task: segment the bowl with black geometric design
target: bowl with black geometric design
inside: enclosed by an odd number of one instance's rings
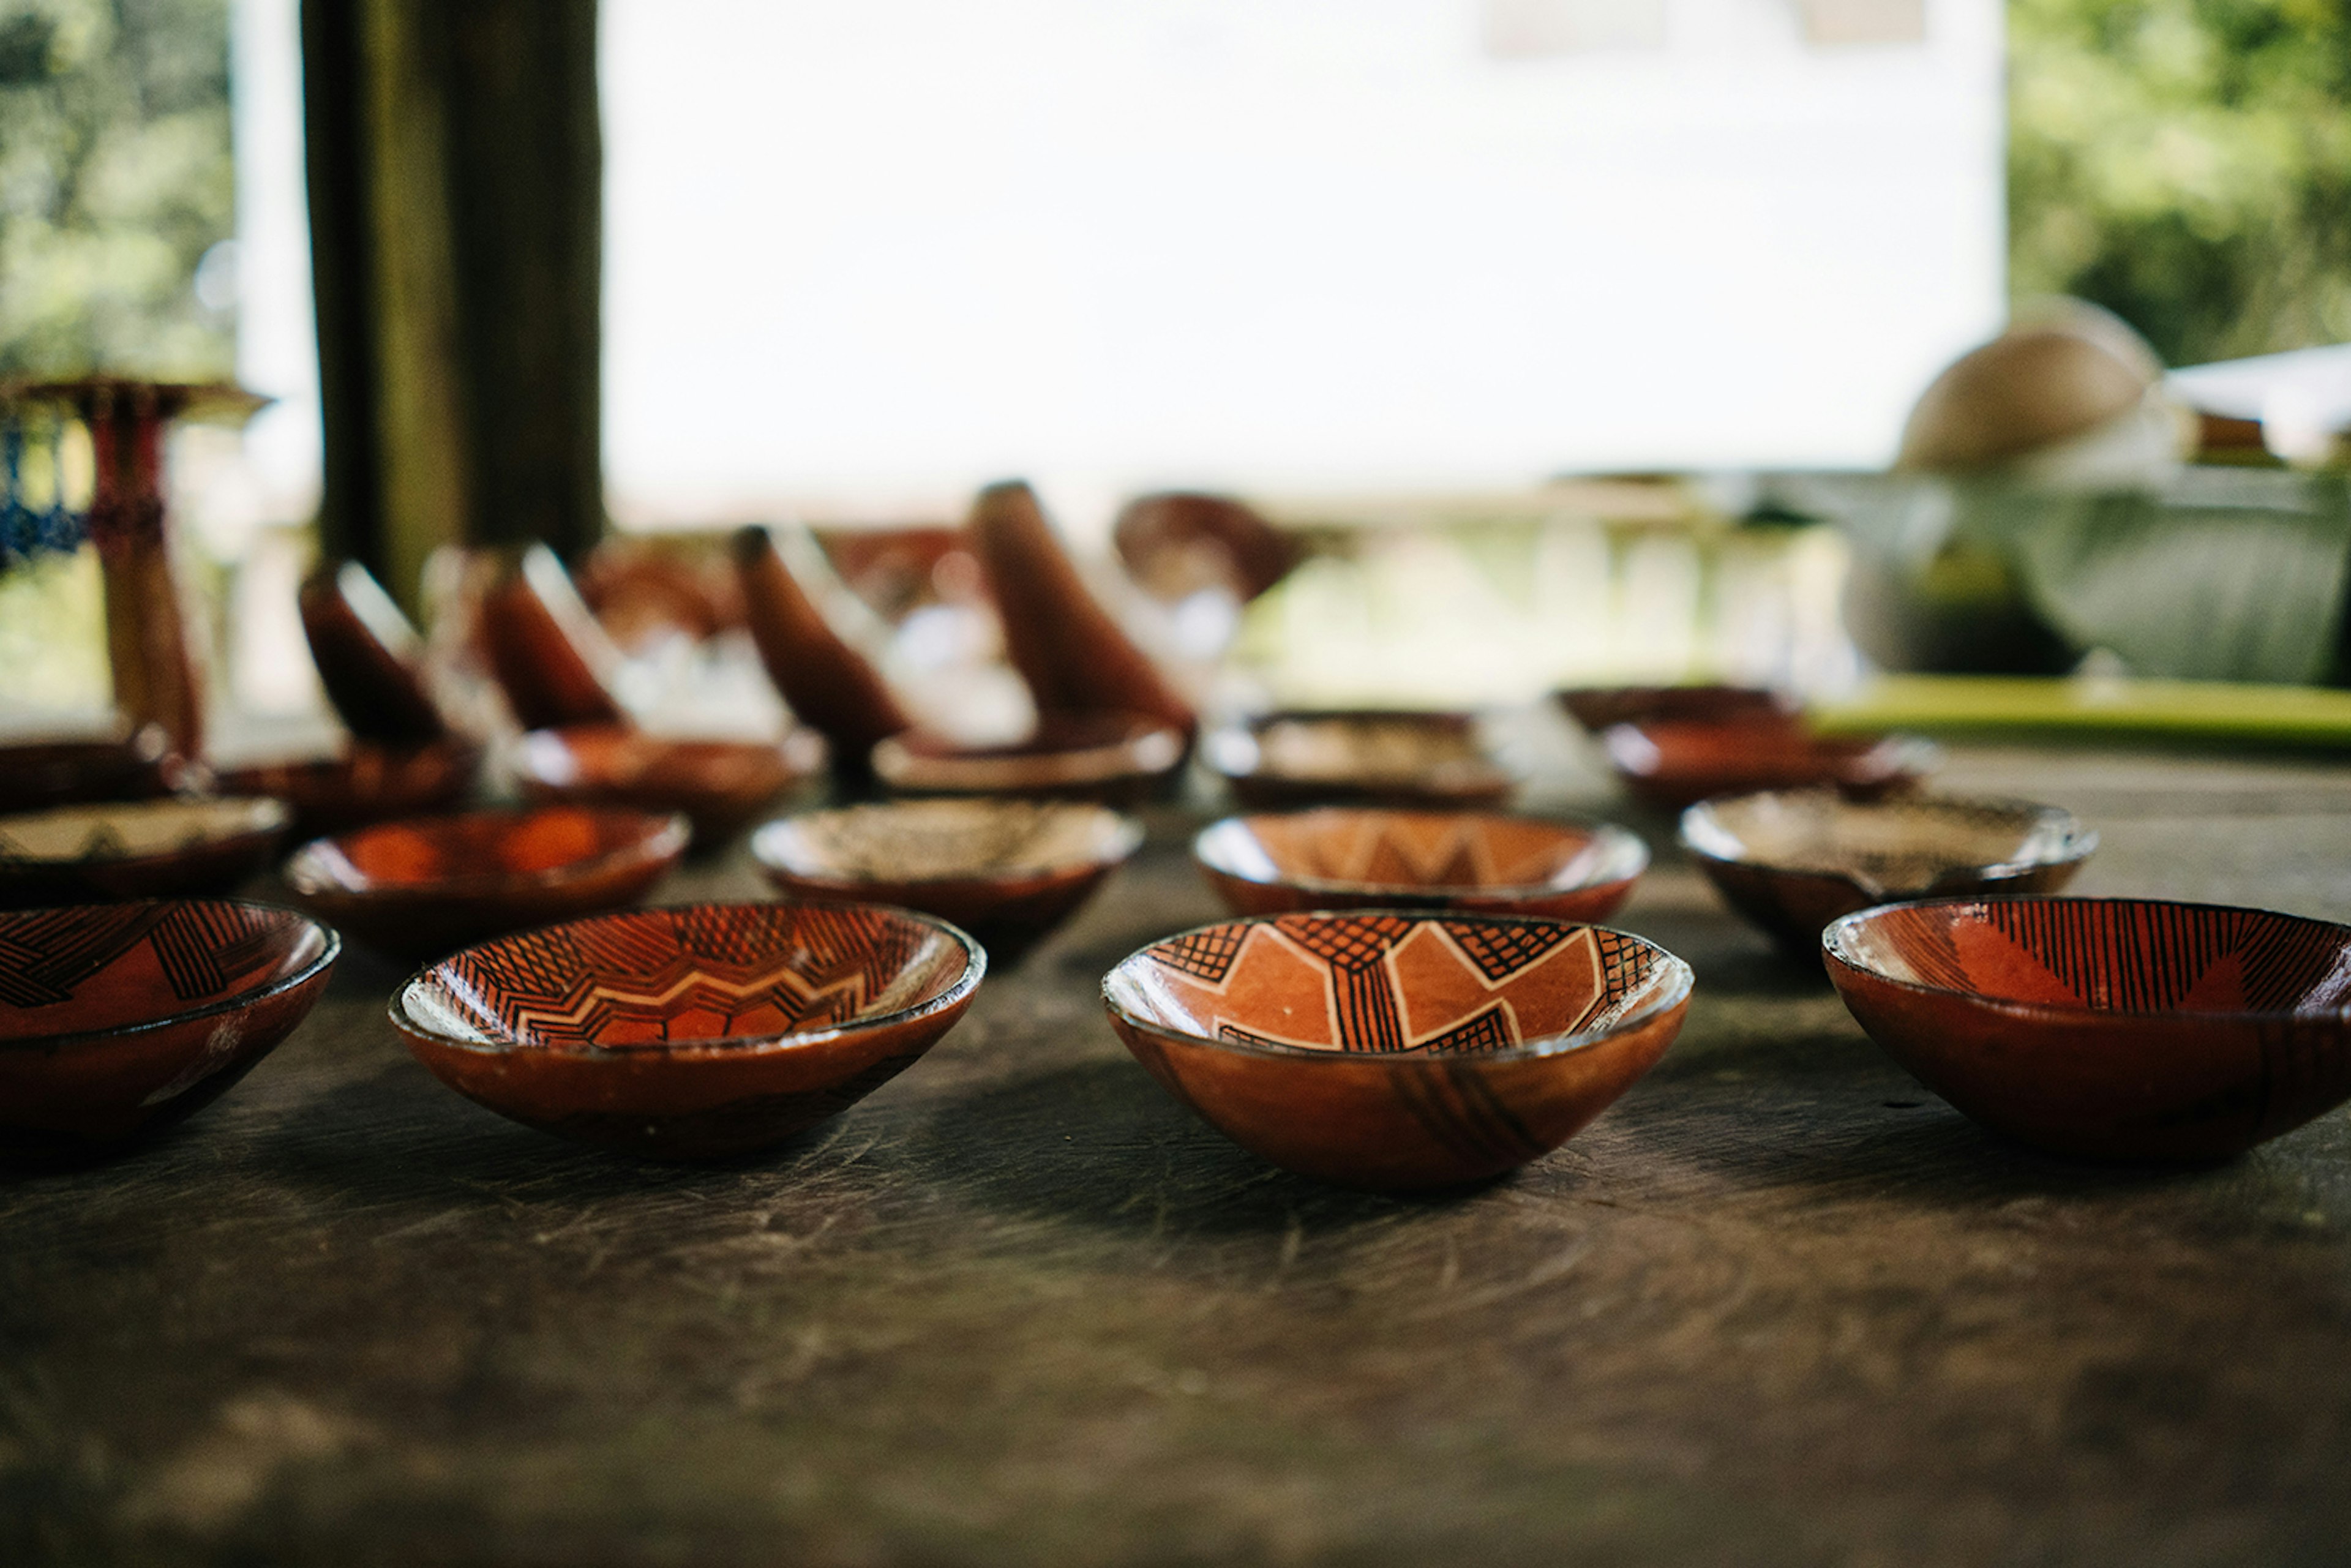
[[[455,810],[471,792],[481,768],[482,749],[473,742],[448,737],[409,747],[355,740],[337,755],[256,763],[222,771],[219,787],[229,793],[277,799],[291,809],[293,836],[307,839],[396,819]]]
[[[1273,810],[1323,804],[1356,804],[1458,810],[1496,808],[1507,801],[1520,779],[1496,759],[1482,716],[1473,712],[1395,709],[1284,710],[1213,731],[1203,738],[1202,756],[1247,810]]]
[[[2261,910],[2141,899],[2017,897],[1937,900],[1889,904],[1842,917],[1823,936],[1828,972],[1855,1019],[1891,1057],[1967,1116],[2019,1142],[2072,1155],[2138,1160],[2215,1159],[2236,1155],[2351,1100],[2351,926]]]
[[[1133,820],[1099,804],[976,797],[902,800],[800,813],[767,824],[752,836],[752,854],[772,883],[794,898],[868,902],[913,908],[952,922],[977,936],[998,965],[1008,965],[1066,920],[1144,841],[1143,829]]]
[[[1203,830],[1193,841],[1194,862],[1230,908],[1244,915],[1369,907],[1443,908],[1597,921],[1624,904],[1648,862],[1647,848],[1637,836],[1615,825],[1559,822],[1506,814],[1334,807],[1225,818]]]
[[[157,1132],[219,1097],[289,1033],[318,1000],[341,947],[335,931],[293,911],[237,900],[123,903],[0,912],[0,1157],[43,1161],[99,1155]]]
[[[473,946],[418,971],[393,995],[390,1017],[415,1056],[451,1089],[513,1120],[581,1143],[667,1159],[726,1158],[772,1145],[847,1108],[915,1061],[965,1013],[986,970],[985,954],[970,936],[943,920],[881,905],[755,903],[638,909],[580,920]]]
[[[275,799],[233,798],[175,798],[57,808],[0,818],[0,907],[33,907],[102,901],[190,896],[225,893],[264,867],[291,821],[288,808]]]
[[[1169,1093],[1247,1149],[1288,1170],[1343,1185],[1385,1190],[1440,1188],[1497,1176],[1557,1147],[1617,1099],[1658,1060],[1681,1028],[1692,984],[1688,966],[1643,937],[1577,922],[1494,915],[1364,910],[1255,917],[1201,927],[1140,948],[1104,977],[1102,998],[1114,1030]]]
[[[412,960],[446,952],[495,935],[622,907],[641,898],[679,861],[691,833],[685,818],[608,808],[552,805],[406,819],[311,841],[289,857],[281,874],[298,902],[368,946]]]

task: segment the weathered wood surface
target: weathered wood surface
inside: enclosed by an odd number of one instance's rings
[[[761,1163],[715,1171],[639,1166],[559,1145],[453,1098],[405,1055],[381,1014],[395,969],[354,953],[319,1012],[239,1089],[162,1145],[102,1168],[0,1184],[0,1562],[1147,1563],[2339,1563],[2351,1536],[2351,1123],[2341,1112],[2229,1166],[2173,1172],[2093,1167],[2026,1154],[1979,1133],[1876,1054],[1823,983],[1781,967],[1668,853],[1623,921],[1691,958],[1700,983],[1687,1034],[1648,1081],[1560,1154],[1474,1194],[1405,1202],[1319,1187],[1267,1169],[1171,1104],[1116,1044],[1094,999],[1098,974],[1144,939],[1214,915],[1173,820],[1073,928],[986,988],[973,1014],[927,1061],[828,1127]],[[2079,890],[2177,894],[2351,917],[2351,775],[2327,767],[1965,751],[1945,781],[2056,800],[2085,813],[2107,840]],[[740,861],[680,875],[663,899],[756,891]]]

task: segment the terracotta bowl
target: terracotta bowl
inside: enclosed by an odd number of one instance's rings
[[[235,794],[274,797],[286,802],[292,811],[292,831],[298,838],[331,833],[398,818],[446,811],[465,800],[479,772],[481,750],[469,743],[446,740],[419,747],[395,748],[367,742],[355,742],[340,756],[260,765],[229,770],[221,776],[222,788]]]
[[[1514,792],[1518,779],[1489,757],[1474,713],[1365,709],[1277,713],[1208,736],[1202,754],[1245,808],[1272,810],[1326,803],[1471,809],[1500,805]]]
[[[1654,1064],[1679,1031],[1692,979],[1682,961],[1636,936],[1568,922],[1492,915],[1366,911],[1260,917],[1199,928],[1151,945],[1127,957],[1103,980],[1103,999],[1114,1027],[1139,1060],[1171,1093],[1247,1149],[1295,1172],[1343,1184],[1381,1189],[1436,1188],[1498,1176],[1554,1148],[1609,1105]]]
[[[1732,907],[1794,954],[1817,961],[1822,930],[1839,916],[1879,904],[1937,895],[2053,893],[2068,883],[2097,846],[2098,836],[2064,810],[2016,801],[1917,797],[1856,802],[1828,789],[1734,796],[1693,805],[1681,818],[1680,842]]]
[[[1501,814],[1425,812],[1364,808],[1326,808],[1301,812],[1228,817],[1206,828],[1193,841],[1193,860],[1229,907],[1243,915],[1369,907],[1475,910],[1581,920],[1601,919],[1623,905],[1649,859],[1638,837],[1614,825],[1556,823]]]
[[[168,738],[160,726],[149,725],[132,732],[103,737],[26,742],[0,747],[0,813],[18,813],[57,805],[152,798],[168,791],[178,759],[170,754]]]
[[[668,1158],[722,1157],[771,1145],[846,1108],[917,1060],[964,1013],[986,971],[986,956],[965,933],[926,916],[876,905],[792,904],[695,905],[621,912],[498,939],[461,951],[415,974],[394,995],[390,1014],[414,1054],[449,1087],[512,1119],[580,1142]]]
[[[2116,1158],[2216,1158],[2236,1154],[2311,1120],[2351,1096],[2351,926],[2248,909],[2152,901],[2024,897],[1892,904],[1843,917],[1823,937],[1829,973],[1856,1019],[1892,1057],[1968,1116],[2016,1140],[2064,1154]]]
[[[899,801],[798,814],[768,824],[753,835],[752,852],[771,882],[792,896],[903,905],[948,920],[978,936],[997,963],[1008,965],[1067,919],[1143,841],[1143,830],[1131,819],[1092,803],[977,799]]]
[[[1013,795],[1087,800],[1129,808],[1146,800],[1182,763],[1187,748],[1182,734],[1145,715],[1100,714],[1046,716],[1028,739],[1005,746],[967,747],[935,734],[914,730],[883,739],[872,748],[873,774],[893,792],[915,795]]]
[[[232,901],[118,904],[0,913],[0,1155],[14,1159],[67,1159],[103,1153],[174,1123],[223,1093],[295,1028],[317,1000],[340,949],[335,932],[291,911]]]
[[[1793,721],[1801,706],[1792,695],[1769,688],[1717,684],[1711,685],[1641,685],[1568,688],[1554,692],[1554,700],[1581,727],[1595,736],[1618,724],[1644,724],[1663,722]]]
[[[490,936],[621,907],[643,896],[681,857],[690,834],[684,817],[556,804],[525,810],[493,810],[405,820],[305,844],[287,861],[282,875],[300,904],[371,946],[409,958],[440,954]]]
[[[1611,761],[1629,792],[1651,806],[1677,810],[1706,798],[1765,790],[1829,787],[1858,799],[1876,798],[1915,783],[1939,762],[1940,752],[1931,742],[1910,737],[1818,737],[1788,723],[1765,720],[1720,723],[1668,723],[1614,726],[1601,737]]]
[[[0,818],[0,908],[225,892],[264,867],[291,819],[287,808],[275,800],[251,798],[176,799],[61,808]]]
[[[618,806],[661,813],[682,812],[691,820],[696,848],[716,849],[762,815],[781,794],[817,777],[824,768],[826,749],[821,737],[807,728],[795,728],[779,742],[670,737],[617,726],[583,726],[531,732],[523,737],[516,764],[524,793],[535,799]]]

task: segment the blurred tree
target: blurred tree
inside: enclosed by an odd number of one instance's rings
[[[214,379],[232,373],[235,361],[233,288],[225,276],[197,287],[199,263],[234,231],[226,0],[0,0],[0,377],[108,372],[172,379]]]
[[[2011,0],[2010,201],[2011,291],[2019,298],[2065,292],[2098,302],[2134,324],[2174,366],[2351,339],[2351,6],[2343,0]]]

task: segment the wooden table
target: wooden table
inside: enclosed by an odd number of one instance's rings
[[[1162,1563],[2335,1563],[2351,1552],[2351,1120],[2338,1113],[2228,1166],[2177,1171],[2105,1168],[2036,1156],[1983,1135],[1879,1056],[1818,977],[1785,968],[1667,852],[1623,920],[1692,960],[1699,988],[1685,1035],[1650,1078],[1562,1152],[1472,1195],[1406,1202],[1322,1187],[1265,1168],[1171,1103],[1117,1045],[1094,997],[1097,976],[1135,945],[1217,913],[1186,863],[1174,814],[1102,898],[1017,972],[990,977],[971,1016],[923,1063],[834,1123],[760,1164],[715,1170],[641,1166],[563,1145],[458,1101],[409,1059],[382,1016],[395,968],[350,953],[324,1005],[246,1083],[162,1145],[101,1168],[0,1184],[0,1562]],[[2072,804],[2106,835],[2080,892],[2174,894],[2351,919],[2351,772],[2319,765],[1970,750],[1954,755],[1944,781]],[[664,900],[757,892],[739,859],[677,877]],[[1543,799],[1608,809],[1605,785],[1569,768]]]

